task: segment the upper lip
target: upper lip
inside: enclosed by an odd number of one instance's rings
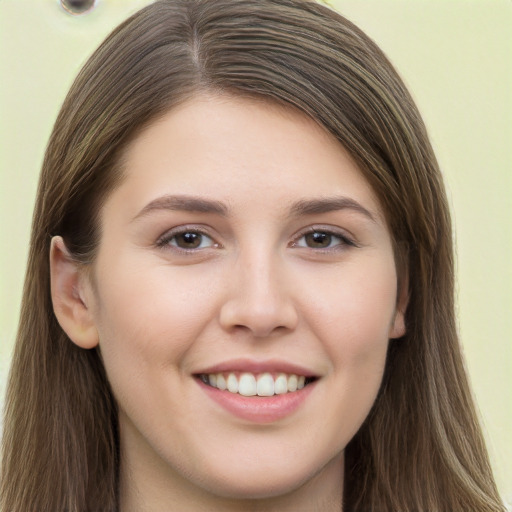
[[[204,368],[194,373],[197,375],[202,374],[211,374],[229,372],[246,372],[256,374],[268,372],[269,373],[279,373],[294,374],[307,377],[319,377],[316,373],[307,367],[287,361],[279,360],[269,360],[261,361],[245,359],[234,359],[232,360],[224,361]]]

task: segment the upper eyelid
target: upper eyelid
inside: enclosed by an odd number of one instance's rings
[[[346,238],[355,241],[355,236],[347,230],[340,227],[331,226],[327,225],[313,225],[300,229],[294,237],[295,240],[310,233],[318,232],[322,232],[343,238]]]

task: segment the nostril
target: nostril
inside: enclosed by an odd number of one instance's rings
[[[73,15],[79,15],[84,14],[94,8],[97,0],[61,0],[61,6],[69,13]]]

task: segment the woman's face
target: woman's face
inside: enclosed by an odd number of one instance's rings
[[[101,213],[102,236],[87,305],[94,321],[106,370],[120,410],[122,467],[127,475],[237,498],[273,496],[290,492],[314,478],[342,477],[343,451],[370,411],[381,382],[389,339],[403,335],[403,315],[397,311],[397,280],[391,240],[379,203],[355,164],[340,145],[313,121],[297,112],[251,100],[203,96],[184,103],[147,128],[130,146],[125,157],[125,179],[107,200]]]

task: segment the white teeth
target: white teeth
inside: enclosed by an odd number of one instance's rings
[[[257,376],[248,372],[244,372],[237,377],[237,373],[231,372],[226,375],[222,373],[203,375],[202,379],[213,387],[222,390],[226,390],[232,393],[237,393],[244,396],[259,396],[266,397],[293,392],[304,388],[306,384],[306,377],[293,374],[278,373],[275,377],[269,372],[262,373]]]
[[[239,385],[238,381],[236,377],[233,373],[228,374],[227,385],[227,389],[231,392],[236,394],[239,390]]]
[[[297,389],[298,380],[297,376],[292,374],[288,378],[288,391],[291,392],[296,391]]]
[[[274,379],[270,373],[264,373],[258,377],[257,382],[257,396],[274,396]]]
[[[240,376],[239,383],[239,387],[238,391],[240,395],[247,396],[255,396],[257,393],[257,384],[256,379],[254,375],[249,373],[244,373]]]
[[[288,392],[288,389],[287,378],[286,374],[280,373],[275,380],[274,389],[275,394],[283,394]]]
[[[217,380],[216,387],[221,390],[225,390],[227,387],[226,381],[223,375],[221,374],[217,374]]]

